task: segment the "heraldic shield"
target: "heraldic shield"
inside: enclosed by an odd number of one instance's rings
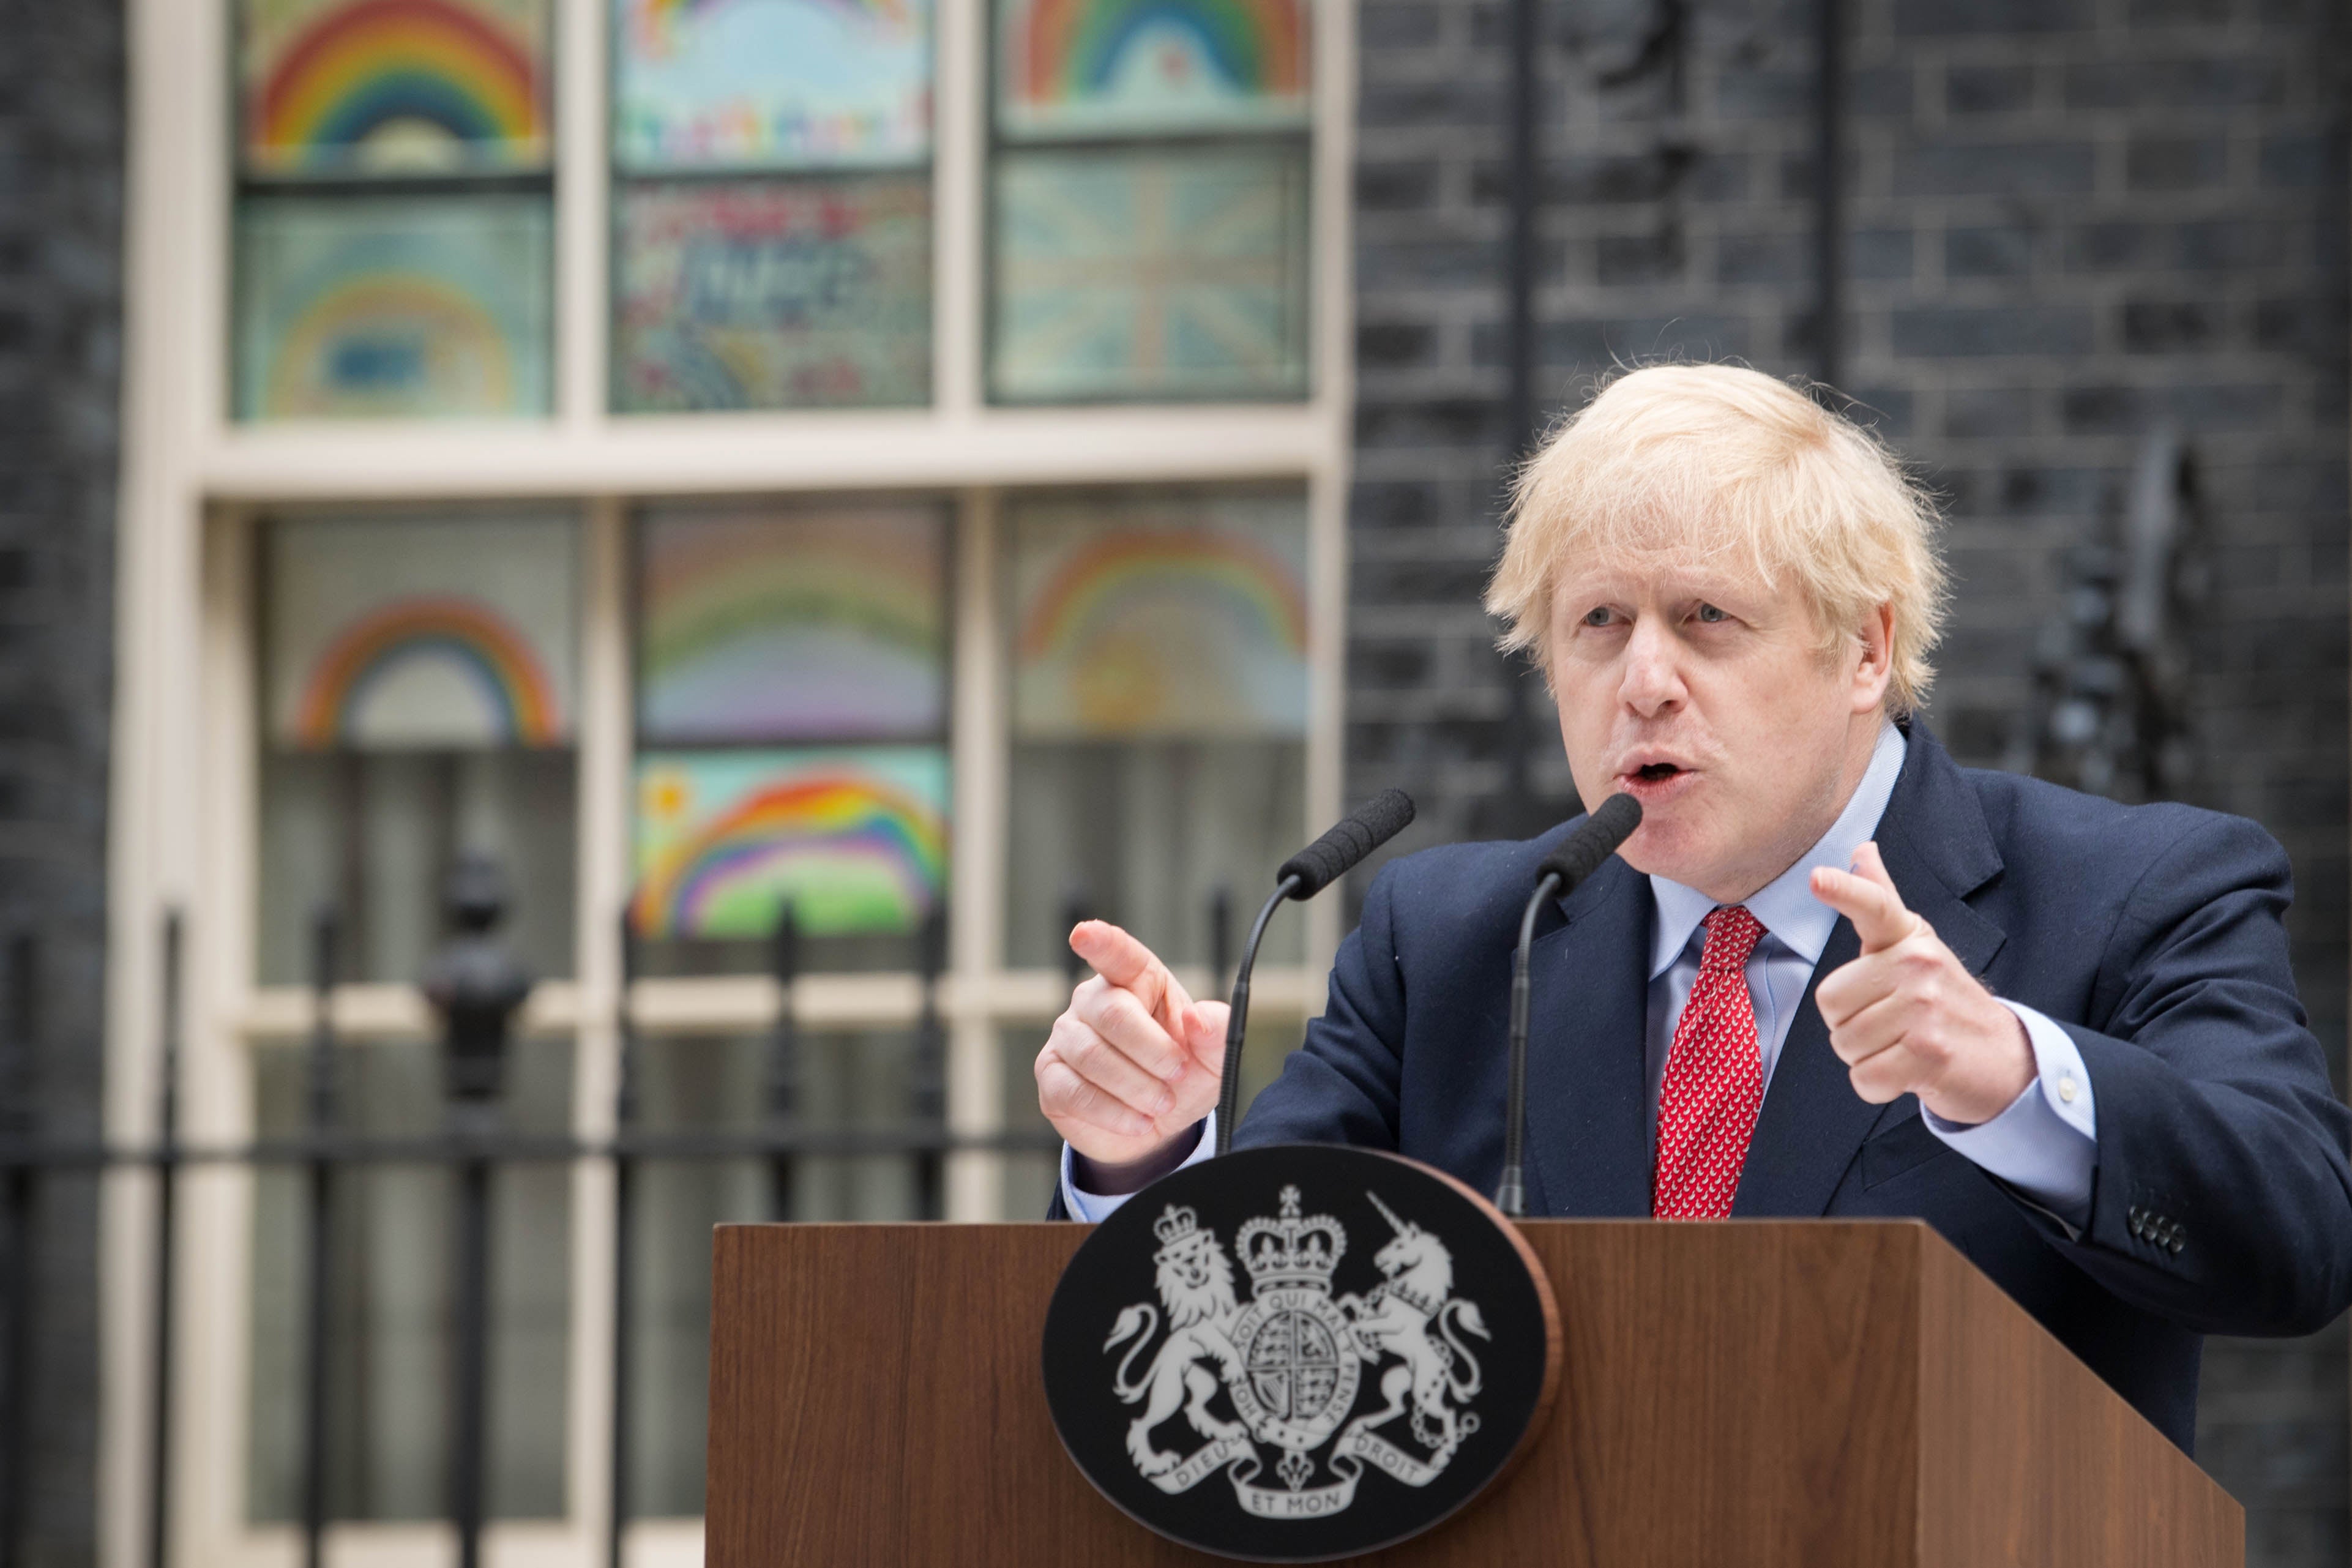
[[[1549,1406],[1558,1363],[1558,1316],[1548,1281],[1507,1220],[1453,1178],[1391,1154],[1340,1147],[1295,1145],[1242,1151],[1180,1171],[1131,1198],[1087,1239],[1063,1276],[1048,1311],[1043,1354],[1047,1397],[1064,1445],[1087,1478],[1118,1506],[1150,1529],[1200,1549],[1258,1561],[1313,1561],[1371,1550],[1426,1530],[1467,1503],[1534,1436]]]

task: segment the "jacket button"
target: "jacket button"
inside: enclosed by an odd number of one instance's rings
[[[2177,1256],[2182,1251],[2185,1244],[2185,1231],[2177,1224],[2172,1226],[2167,1245],[2170,1253]]]

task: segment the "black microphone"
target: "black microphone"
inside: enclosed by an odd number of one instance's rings
[[[1259,911],[1244,948],[1232,991],[1219,1101],[1215,1153],[1229,1152],[1238,1110],[1240,1075],[1252,973],[1259,944],[1274,912],[1286,900],[1312,898],[1414,820],[1414,804],[1402,791],[1391,788],[1380,794],[1278,868],[1276,889]]]
[[[1538,884],[1524,908],[1513,963],[1506,1122],[1502,1170],[1495,1205],[1507,1217],[1518,1218],[1524,1215],[1523,1173],[1527,1054],[1530,1008],[1529,956],[1537,916],[1546,900],[1572,892],[1638,828],[1643,812],[1637,798],[1622,792],[1605,801],[1539,865]]]
[[[1402,790],[1389,789],[1369,801],[1354,814],[1340,820],[1314,843],[1286,860],[1277,870],[1277,882],[1297,875],[1301,884],[1291,896],[1302,900],[1313,897],[1414,820],[1414,803]]]

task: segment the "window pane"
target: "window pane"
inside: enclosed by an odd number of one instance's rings
[[[1006,568],[1013,724],[1009,820],[1007,959],[1016,964],[1058,964],[1072,910],[1119,921],[1171,962],[1200,962],[1211,955],[1211,907],[1221,891],[1244,916],[1302,831],[1307,692],[1305,510],[1296,497],[1242,496],[1031,500],[1012,509]],[[1303,950],[1296,922],[1280,922],[1269,935],[1265,956],[1278,962]]]
[[[998,8],[998,126],[1010,138],[1102,136],[1159,132],[1302,126],[1308,117],[1308,0],[1001,0]]]
[[[1123,925],[1170,963],[1202,963],[1210,956],[1213,903],[1224,893],[1235,921],[1246,921],[1272,886],[1272,869],[1298,848],[1304,815],[1304,749],[1296,742],[1138,741],[1123,742],[1016,742],[1012,751],[1007,877],[1007,961],[1017,966],[1058,966],[1073,918],[1104,918]],[[1267,962],[1297,962],[1303,950],[1302,928],[1294,918],[1270,927],[1261,955]]]
[[[1307,388],[1307,168],[1304,148],[1286,141],[1274,145],[1190,149],[1004,152],[996,159],[991,373],[992,395],[1005,401],[1302,397]]]
[[[779,1183],[773,1167],[762,1160],[647,1161],[635,1168],[634,1200],[632,1429],[629,1511],[635,1517],[694,1517],[703,1507],[712,1226],[774,1218]],[[644,1127],[664,1131],[748,1130],[760,1124],[771,1069],[772,1042],[764,1037],[648,1038],[637,1049]],[[801,1035],[796,1052],[797,1110],[803,1125],[814,1131],[884,1130],[907,1124],[913,1043],[904,1033]],[[800,1220],[906,1220],[916,1216],[916,1172],[911,1155],[806,1156],[789,1163],[783,1183],[790,1218]]]
[[[571,973],[575,843],[572,734],[577,686],[576,527],[566,518],[370,518],[281,520],[264,535],[264,698],[268,729],[261,770],[260,973],[265,984],[307,980],[308,923],[317,904],[333,902],[345,921],[345,978],[412,982],[443,931],[440,889],[447,868],[463,850],[490,853],[507,872],[511,897],[508,938],[539,975]]]
[[[258,977],[263,984],[309,984],[310,915],[324,902],[340,912],[344,980],[413,983],[446,933],[443,880],[459,851],[471,849],[493,856],[506,874],[510,906],[500,931],[534,977],[553,979],[572,973],[575,879],[575,761],[573,752],[508,751],[310,754],[272,752],[263,757]]]
[[[637,701],[640,741],[654,743],[943,738],[946,729],[946,525],[937,508],[877,505],[795,512],[677,508],[651,512],[641,525]]]
[[[914,967],[914,933],[943,899],[950,798],[948,752],[938,746],[646,752],[637,762],[636,888],[631,910],[646,969],[757,967],[785,901],[790,900],[810,967]]]
[[[946,518],[937,507],[898,502],[779,509],[683,505],[653,510],[640,522],[637,626],[639,775],[635,922],[644,973],[719,973],[765,970],[783,900],[793,900],[802,965],[814,969],[915,968],[920,923],[939,901],[947,827]],[[875,747],[877,739],[928,743]]]
[[[242,142],[247,170],[256,174],[325,175],[515,171],[545,167],[549,151],[547,0],[244,0],[239,8],[244,122]]]
[[[1013,729],[1023,739],[1304,737],[1307,719],[1306,532],[1303,503],[1293,497],[1033,500],[1020,503],[1012,519]]]
[[[327,1472],[330,1518],[360,1521],[446,1518],[456,1184],[446,1166],[346,1166],[334,1179]],[[488,1506],[494,1518],[551,1519],[564,1514],[563,1459],[567,1402],[570,1169],[554,1163],[500,1166],[491,1184],[491,1311]],[[246,1510],[254,1521],[285,1522],[299,1516],[307,1300],[307,1175],[294,1167],[264,1167],[255,1175],[250,1440]],[[441,1068],[437,1047],[421,1042],[341,1047],[338,1099],[345,1129],[382,1136],[429,1133],[442,1125]],[[503,1107],[508,1126],[551,1134],[566,1128],[572,1079],[570,1041],[523,1038],[513,1046]],[[291,1135],[306,1127],[307,1063],[303,1049],[272,1045],[255,1048],[256,1127],[264,1137]]]
[[[404,417],[541,415],[549,408],[551,371],[551,226],[547,198],[540,195],[425,197],[248,197],[239,208],[234,405],[240,419]]]
[[[931,247],[929,175],[629,184],[616,190],[614,405],[623,412],[918,405],[930,397]]]
[[[929,0],[735,0],[730,4],[678,5],[677,0],[615,0],[614,143],[616,166],[633,172],[703,168],[786,168],[911,163],[927,157],[930,142],[931,5]]]
[[[507,745],[546,747],[570,743],[576,703],[577,588],[575,526],[565,518],[398,518],[289,520],[269,531],[269,705],[272,738],[283,747],[313,751],[345,746],[367,752]]]

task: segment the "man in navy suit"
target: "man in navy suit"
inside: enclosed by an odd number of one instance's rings
[[[2021,777],[1958,768],[1912,713],[1927,685],[1944,590],[1928,502],[1872,437],[1769,377],[1727,366],[1663,366],[1628,374],[1601,392],[1527,468],[1488,603],[1546,670],[1580,795],[1636,795],[1644,820],[1620,854],[1536,926],[1526,1184],[1533,1215],[1919,1216],[1934,1226],[2179,1445],[2191,1443],[2201,1334],[2308,1332],[2352,1300],[2352,1130],[2295,996],[2283,925],[2291,877],[2280,847],[2252,822],[2179,805],[2125,807]],[[1379,874],[1333,967],[1327,1009],[1237,1131],[1235,1142],[1342,1142],[1402,1151],[1490,1192],[1500,1169],[1510,952],[1536,867],[1574,823],[1529,842],[1454,846],[1402,858]],[[1118,928],[1089,921],[1070,940],[1093,968],[1036,1059],[1040,1103],[1069,1144],[1055,1212],[1098,1219],[1126,1194],[1212,1149],[1225,1008],[1190,999],[1160,961]]]

